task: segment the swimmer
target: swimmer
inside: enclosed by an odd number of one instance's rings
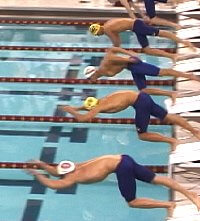
[[[135,19],[136,17],[134,14],[134,13],[131,8],[135,8],[133,9],[137,11],[136,12],[140,11],[140,13],[142,13],[139,9],[133,2],[132,0],[108,0],[108,2],[117,6],[119,5],[120,6],[124,6],[126,10],[130,17],[130,18]]]
[[[196,137],[200,140],[200,130],[192,127],[185,119],[178,115],[174,114],[168,114],[166,110],[162,107],[155,103],[149,95],[144,92],[138,92],[131,90],[121,90],[110,94],[100,99],[94,98],[94,101],[91,101],[91,97],[88,105],[87,100],[85,101],[83,106],[78,107],[64,106],[59,106],[60,110],[67,112],[73,115],[78,122],[91,122],[94,117],[99,113],[116,113],[126,109],[129,107],[133,107],[135,110],[135,122],[138,135],[141,140],[153,142],[163,142],[171,144],[171,149],[174,150],[179,143],[177,139],[171,137],[167,137],[158,133],[148,132],[147,131],[150,119],[150,115],[160,119],[161,122],[169,123],[174,125],[178,125],[189,131]],[[88,111],[84,114],[78,113],[82,110]]]
[[[185,73],[171,69],[161,69],[158,67],[144,62],[139,59],[138,54],[132,51],[116,47],[108,49],[105,55],[98,68],[90,67],[91,70],[93,70],[89,76],[92,81],[96,81],[99,78],[104,76],[109,77],[113,77],[124,69],[128,69],[132,74],[134,80],[139,90],[142,90],[147,93],[153,95],[171,96],[173,102],[174,104],[177,94],[177,92],[162,90],[154,88],[146,88],[146,76],[156,76],[154,77],[171,76],[176,78],[179,77],[183,77],[192,80],[200,81],[199,77],[190,73]],[[87,78],[87,73],[85,73]]]
[[[108,20],[103,26],[102,26],[98,24],[92,24],[89,28],[90,31],[93,35],[98,36],[105,34],[109,37],[115,47],[120,47],[121,42],[120,38],[119,33],[122,32],[129,30],[135,33],[138,41],[142,48],[142,52],[150,55],[154,55],[158,56],[167,57],[171,59],[175,62],[175,61],[185,59],[185,56],[182,57],[177,54],[170,53],[160,49],[154,48],[150,48],[149,46],[149,42],[147,36],[155,36],[164,37],[172,40],[176,42],[176,43],[180,43],[188,47],[194,51],[196,51],[195,47],[190,41],[184,40],[181,39],[171,32],[170,31],[160,30],[158,28],[145,24],[142,20],[138,19],[122,18],[116,18]]]
[[[177,30],[179,30],[183,27],[180,25],[165,19],[157,17],[155,9],[155,3],[156,1],[162,3],[167,3],[167,0],[144,0],[144,5],[146,10],[146,14],[131,0],[109,0],[107,1],[111,3],[115,6],[124,6],[130,17],[130,18],[135,19],[136,17],[133,12],[132,9],[133,8],[135,13],[138,13],[145,23],[152,25],[166,26],[171,27]],[[173,5],[176,5],[178,1],[174,0],[172,2]]]
[[[156,185],[160,185],[164,186],[181,193],[185,196],[195,204],[198,210],[200,209],[200,199],[195,192],[189,191],[182,186],[174,180],[165,176],[161,176],[156,174],[146,167],[137,163],[134,159],[127,155],[104,155],[84,162],[78,163],[74,163],[75,167],[71,172],[64,173],[60,174],[55,166],[51,166],[44,162],[36,161],[39,167],[43,169],[51,175],[60,177],[60,179],[51,179],[36,170],[32,169],[24,169],[31,175],[32,175],[43,185],[53,189],[69,188],[75,184],[89,184],[99,182],[103,180],[110,174],[115,173],[117,178],[118,186],[120,193],[127,203],[129,207],[136,208],[144,208],[148,209],[155,208],[166,208],[169,217],[173,215],[173,211],[176,205],[176,203],[172,201],[161,201],[148,198],[136,198],[136,180]],[[31,163],[35,163],[34,161]]]

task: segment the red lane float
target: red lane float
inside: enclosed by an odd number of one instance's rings
[[[13,162],[0,162],[0,168],[3,169],[24,169],[28,168],[33,169],[40,169],[40,168],[39,164],[29,163]],[[168,171],[168,167],[164,165],[147,165],[145,166],[153,171],[153,172],[158,173],[167,173]],[[54,166],[56,166],[59,164],[53,163],[48,165]]]
[[[20,83],[43,83],[70,84],[91,84],[110,85],[135,85],[135,82],[132,80],[99,80],[95,81],[95,82],[88,79],[75,79],[49,78],[20,78],[4,77],[0,77],[0,82]],[[149,85],[168,86],[172,86],[176,83],[175,82],[174,80],[147,80],[147,84]]]
[[[6,46],[0,46],[0,50],[21,50],[21,51],[25,50],[30,51],[28,50],[35,51],[54,51],[61,52],[59,51],[66,52],[104,52],[108,49],[106,48],[94,48],[76,47],[50,47],[32,46],[8,46],[4,45]],[[160,49],[171,53],[175,53],[176,51],[176,49],[174,48],[160,48]],[[140,53],[142,52],[141,48],[129,48],[129,50],[131,50],[135,52]]]
[[[94,20],[89,19],[85,20],[80,20],[76,19],[74,20],[70,20],[52,19],[34,19],[16,18],[1,18],[0,21],[1,24],[20,24],[24,25],[28,24],[49,25],[61,25],[68,26],[66,25],[83,26],[88,26],[95,22],[96,23],[103,24],[107,21],[105,20],[99,20],[101,19],[96,20],[92,19]]]
[[[65,123],[86,123],[84,122],[79,122],[74,118],[70,117],[66,117],[48,116],[29,116],[11,115],[0,115],[0,121],[21,121],[40,122],[46,122]],[[129,118],[94,118],[90,123],[110,124],[135,124],[135,119]],[[150,119],[150,124],[153,125],[170,125],[172,124],[164,123],[157,119]]]

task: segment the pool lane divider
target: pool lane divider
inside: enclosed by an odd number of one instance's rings
[[[109,19],[102,20],[90,19],[85,20],[79,19],[81,20],[75,19],[76,20],[71,20],[51,19],[34,19],[16,18],[1,18],[0,21],[1,24],[15,24],[32,25],[36,24],[39,25],[62,25],[66,26],[70,25],[77,26],[88,26],[94,23],[94,22],[102,25],[103,24]]]
[[[41,169],[39,165],[40,164],[31,163],[15,162],[0,162],[0,169]],[[168,166],[164,165],[145,165],[145,166],[153,171],[153,172],[158,173],[167,173],[168,171]],[[53,163],[48,164],[52,166],[56,166],[59,164]]]
[[[67,117],[51,116],[29,116],[11,115],[0,115],[0,121],[21,121],[40,122],[45,122],[64,123],[83,123],[81,124],[87,123],[91,123],[110,124],[135,124],[135,119],[131,118],[95,118],[93,119],[89,122],[78,122],[75,118],[71,117]],[[171,124],[164,122],[162,122],[158,119],[153,119],[155,118],[151,119],[150,120],[149,124],[152,125],[171,125]]]
[[[60,52],[104,52],[109,48],[97,48],[79,47],[53,47],[29,46],[10,46],[6,45],[4,46],[0,46],[0,50],[11,50],[28,51],[43,51]],[[160,50],[164,50],[164,51],[172,53],[176,53],[176,48],[159,48]],[[130,50],[138,53],[142,53],[142,49],[140,48],[131,48],[127,49],[127,48],[125,49]]]
[[[102,80],[98,80],[94,81],[87,79],[78,79],[54,78],[23,78],[17,77],[19,78],[7,77],[0,77],[0,82],[19,83],[43,83],[62,84],[84,84],[107,85],[135,85],[135,82],[132,80],[123,80],[117,79],[119,80],[106,80],[108,79]],[[174,86],[175,84],[175,80],[147,80],[147,85],[167,86]]]

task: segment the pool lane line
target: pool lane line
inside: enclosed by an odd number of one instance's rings
[[[31,25],[35,25],[33,24],[40,25],[62,25],[67,26],[71,25],[76,26],[88,26],[95,22],[100,24],[104,24],[108,19],[100,19],[96,20],[92,19],[75,19],[71,20],[67,19],[66,20],[56,19],[36,19],[14,18],[0,18],[0,23],[3,24],[14,24]]]
[[[105,51],[109,48],[97,48],[79,47],[53,47],[29,46],[10,46],[4,45],[6,46],[0,46],[0,50],[11,50],[28,51],[43,51],[60,52],[107,52]],[[159,48],[160,50],[164,50],[164,51],[172,53],[176,53],[176,48]],[[142,53],[142,49],[140,48],[125,48],[126,50],[130,50],[138,53]]]
[[[35,169],[40,169],[42,168],[38,165],[40,164],[32,163],[16,162],[0,162],[0,169],[28,169],[26,168]],[[166,173],[168,170],[168,166],[166,165],[146,165],[144,166],[152,170],[153,172],[158,173]],[[49,165],[53,166],[57,166],[59,164],[55,163],[49,163]]]
[[[62,123],[82,123],[82,124],[86,123],[90,123],[109,124],[135,124],[135,119],[133,118],[95,118],[90,121],[92,122],[78,122],[75,118],[71,117],[50,116],[30,116],[12,115],[0,115],[0,121],[22,121],[39,122],[43,122]],[[170,123],[162,122],[158,119],[151,118],[149,124],[152,125],[171,125]]]
[[[0,82],[18,83],[42,83],[61,84],[78,84],[78,85],[82,84],[101,85],[135,85],[135,82],[132,80],[111,80],[105,79],[93,81],[89,79],[77,79],[73,78],[69,79],[63,78],[32,78],[12,77],[0,77]],[[174,86],[175,84],[175,80],[147,80],[147,85],[167,86]]]

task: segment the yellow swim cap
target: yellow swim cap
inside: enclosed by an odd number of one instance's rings
[[[87,110],[91,110],[92,108],[96,107],[98,103],[98,99],[94,97],[88,97],[84,102],[84,106]]]
[[[98,24],[92,24],[91,26],[90,24],[89,30],[93,35],[97,35],[97,34],[99,31],[101,26]]]

